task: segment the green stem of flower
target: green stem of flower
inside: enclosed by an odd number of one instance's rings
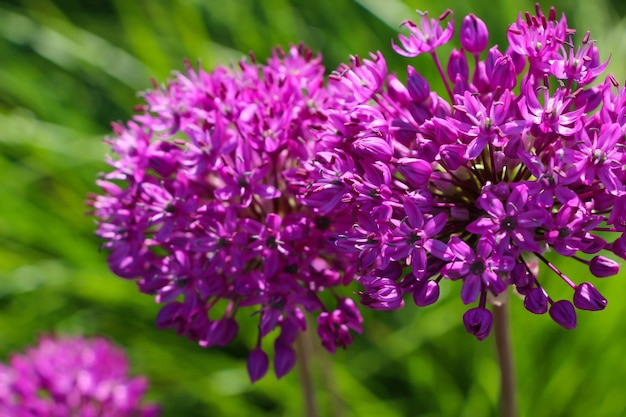
[[[295,346],[297,354],[297,361],[303,395],[304,407],[304,417],[319,417],[315,395],[313,377],[311,373],[309,360],[312,354],[311,349],[310,340],[306,340],[310,337],[308,330],[307,332],[301,332],[296,339],[296,343]]]
[[[514,367],[514,361],[511,343],[509,308],[508,301],[501,303],[503,304],[493,306],[495,340],[501,378],[501,417],[519,417],[519,413],[517,401],[515,376]]]

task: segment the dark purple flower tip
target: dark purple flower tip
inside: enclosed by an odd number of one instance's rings
[[[265,376],[268,370],[269,365],[269,361],[268,356],[259,346],[250,352],[247,361],[247,368],[248,372],[251,382],[255,382]]]
[[[429,280],[419,285],[418,286],[413,293],[413,297],[414,301],[417,306],[427,306],[434,303],[438,300],[440,293],[440,289],[437,281]]]
[[[554,302],[550,308],[549,313],[552,319],[558,324],[567,329],[574,329],[576,326],[576,313],[574,307],[570,301],[566,300],[560,300],[555,302]]]
[[[607,304],[606,298],[590,283],[584,282],[576,287],[576,288],[573,300],[575,307],[584,310],[594,311],[603,310]]]
[[[469,310],[464,313],[463,320],[467,331],[475,336],[479,340],[484,340],[490,333],[493,321],[492,313],[488,310],[481,307],[477,307]]]
[[[590,266],[590,271],[595,277],[602,278],[611,276],[616,275],[619,271],[619,263],[611,259],[607,258],[603,256],[596,256],[590,261],[589,268]]]
[[[479,54],[486,49],[488,42],[488,31],[484,22],[473,14],[470,14],[463,19],[460,32],[460,41],[463,48],[467,51],[473,54]]]
[[[535,314],[545,314],[548,310],[548,296],[543,288],[532,288],[526,293],[524,301],[524,307],[529,311]]]
[[[279,337],[274,345],[275,352],[274,365],[274,370],[277,378],[280,378],[288,373],[292,369],[295,364],[296,360],[296,355],[295,351],[292,346],[281,342]]]

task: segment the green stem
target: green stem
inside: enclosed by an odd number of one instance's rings
[[[509,308],[508,301],[504,301],[502,304],[493,306],[495,340],[501,379],[501,417],[519,417],[516,391],[516,387],[514,367],[514,361],[511,342]]]
[[[311,354],[311,347],[308,339],[310,338],[309,332],[301,332],[296,339],[297,362],[299,371],[301,385],[303,394],[304,406],[304,417],[318,417],[319,415],[316,402],[314,389],[313,378],[310,370],[309,361]]]

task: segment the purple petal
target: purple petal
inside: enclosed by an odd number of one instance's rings
[[[264,199],[273,199],[281,197],[281,192],[277,188],[272,185],[266,184],[255,184],[252,189],[253,193]]]
[[[295,351],[292,346],[280,342],[280,338],[277,338],[274,347],[275,352],[274,365],[274,370],[277,378],[280,378],[288,373],[292,369],[295,364],[296,360],[296,355]]]
[[[470,160],[474,160],[480,155],[487,144],[487,135],[479,135],[473,140],[469,144],[467,148],[465,156]]]
[[[469,274],[464,278],[461,293],[461,298],[464,304],[468,304],[472,303],[477,300],[479,293],[480,295],[482,280],[478,275]]]
[[[468,264],[464,261],[454,261],[448,263],[442,268],[441,273],[446,277],[453,280],[456,280],[468,274],[469,272],[469,268]]]
[[[423,246],[429,253],[438,258],[446,261],[450,261],[454,258],[454,254],[452,250],[443,242],[436,239],[430,239],[425,242]]]
[[[475,220],[468,225],[467,224],[466,230],[472,233],[476,234],[483,235],[490,231],[492,232],[498,230],[498,226],[491,217],[482,217]]]
[[[455,258],[463,260],[468,260],[474,258],[474,254],[471,248],[466,242],[455,236],[453,236],[450,241],[448,246]]]
[[[525,206],[526,202],[528,198],[528,188],[525,184],[520,184],[514,187],[507,201],[506,208],[506,214],[512,215],[520,212]]]

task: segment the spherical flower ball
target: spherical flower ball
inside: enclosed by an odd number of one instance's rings
[[[153,405],[144,405],[142,400],[147,388],[147,382],[144,377],[129,377],[129,364],[123,351],[103,338],[86,339],[79,337],[64,337],[60,338],[42,337],[35,347],[28,348],[24,353],[12,354],[8,364],[0,364],[0,417],[66,417],[70,416],[93,417],[155,417],[159,415],[159,408]]]
[[[153,295],[162,306],[157,319],[158,326],[173,329],[204,347],[228,345],[238,333],[240,319],[254,322],[257,329],[250,339],[254,345],[248,359],[248,369],[253,382],[266,374],[269,362],[263,340],[272,330],[280,331],[274,342],[274,371],[279,378],[293,368],[296,357],[293,346],[298,334],[307,328],[306,312],[319,315],[318,332],[329,352],[351,342],[350,331],[361,332],[361,318],[354,304],[341,295],[341,288],[352,280],[355,256],[337,256],[337,248],[329,242],[329,236],[349,222],[348,213],[315,213],[297,200],[302,187],[300,164],[319,152],[319,144],[313,133],[327,118],[328,109],[346,107],[345,99],[337,100],[325,86],[322,60],[301,44],[285,50],[275,49],[265,65],[257,62],[253,56],[230,67],[220,66],[209,72],[187,65],[185,73],[176,73],[168,82],[142,94],[146,102],[130,122],[113,124],[114,134],[107,139],[113,153],[108,160],[111,169],[98,182],[102,193],[91,196],[89,203],[98,222],[97,234],[103,239],[111,270],[122,278],[136,279],[141,292]]]
[[[552,7],[546,16],[538,5],[535,13],[523,13],[507,30],[508,45],[487,49],[488,27],[474,15],[464,18],[459,39],[464,49],[452,50],[447,61],[441,60],[439,47],[451,39],[455,29],[451,10],[436,20],[421,12],[419,22],[404,22],[411,34],[401,35],[393,50],[406,57],[430,54],[443,82],[443,95],[431,89],[431,82],[409,65],[406,82],[386,72],[382,55],[376,57],[378,86],[374,90],[361,68],[373,68],[373,61],[335,75],[330,84],[351,85],[352,108],[335,110],[316,133],[327,146],[306,164],[308,186],[300,201],[318,213],[351,211],[353,223],[333,237],[336,248],[357,258],[357,279],[362,286],[360,303],[374,309],[392,310],[402,307],[407,297],[421,307],[435,303],[442,292],[439,287],[458,284],[461,302],[469,306],[463,319],[467,331],[481,340],[489,335],[493,320],[486,304],[510,289],[524,300],[524,307],[533,314],[546,314],[567,330],[576,327],[576,310],[603,310],[608,302],[590,279],[617,275],[620,260],[626,259],[626,88],[609,75],[594,84],[607,67],[588,32],[580,37]],[[578,276],[571,278],[558,268],[557,258],[566,258],[582,266]],[[545,281],[555,279],[565,284],[565,295],[546,290]],[[474,65],[468,65],[467,53],[473,56]]]

